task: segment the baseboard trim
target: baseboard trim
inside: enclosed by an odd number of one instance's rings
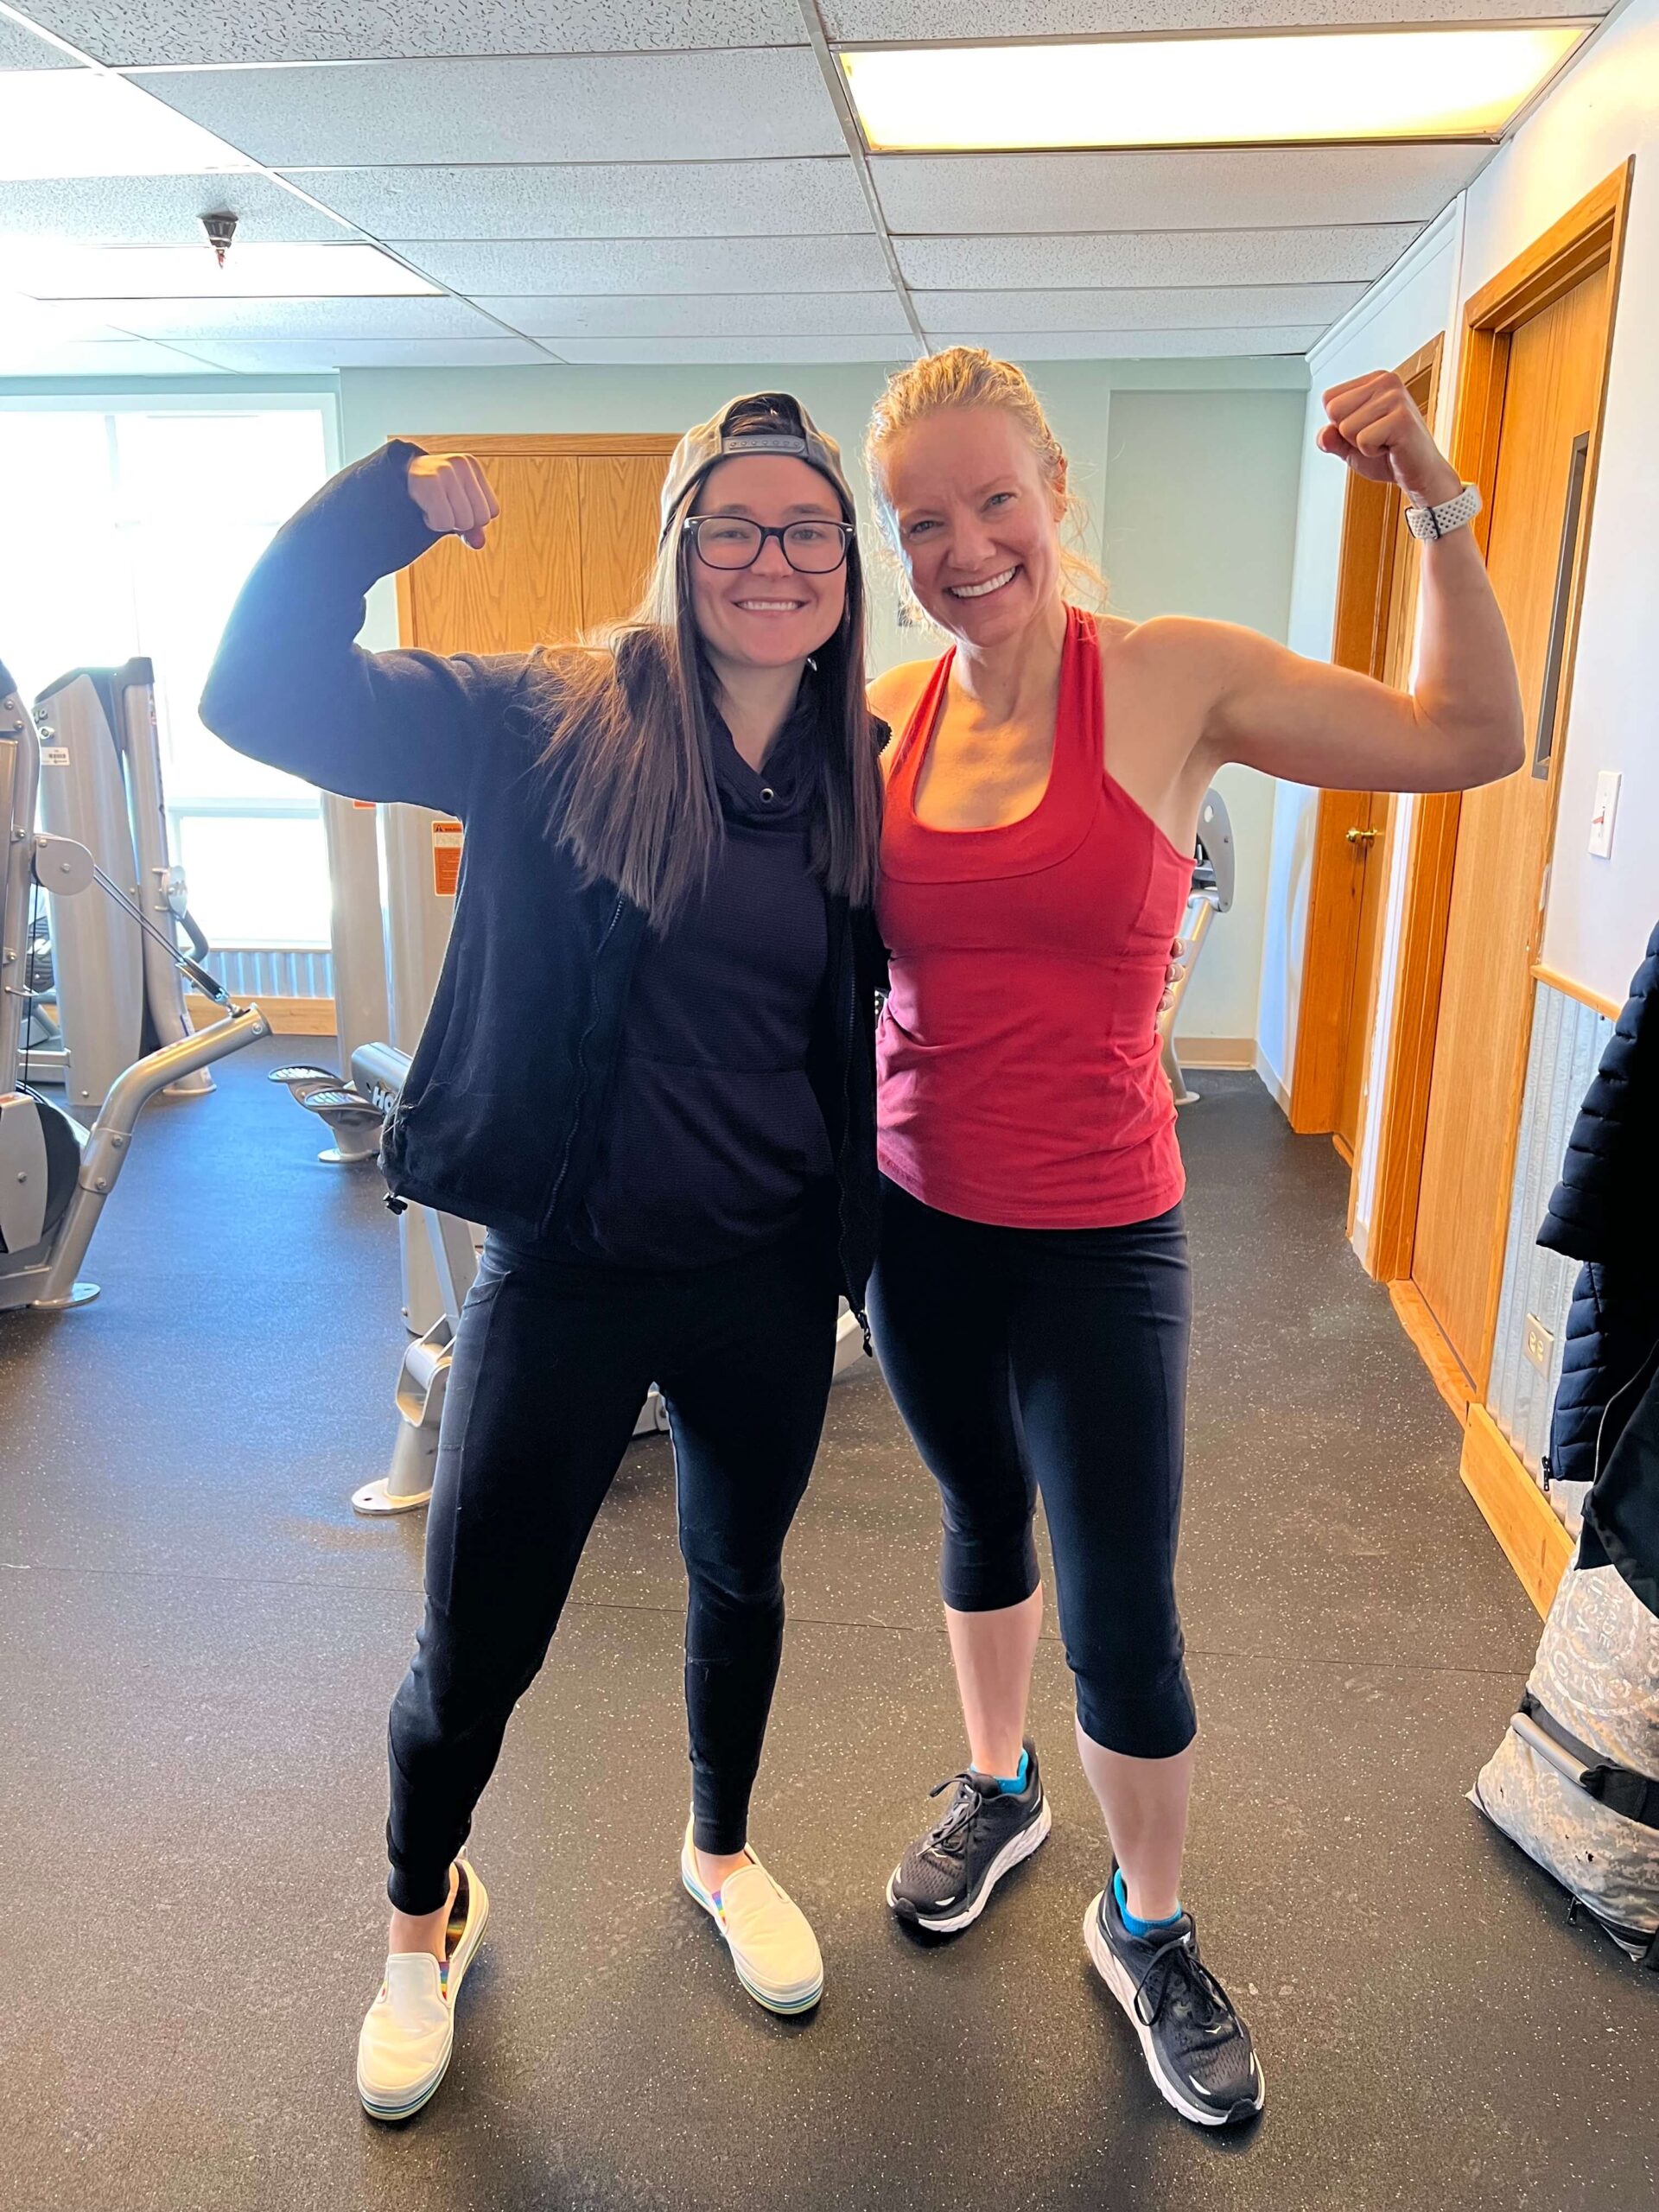
[[[1484,1407],[1471,1407],[1459,1468],[1459,1474],[1540,1615],[1547,1614],[1574,1553],[1573,1540],[1550,1506],[1547,1497]]]
[[[1391,1303],[1406,1332],[1423,1361],[1442,1397],[1461,1425],[1467,1427],[1472,1395],[1470,1382],[1451,1349],[1440,1325],[1414,1282],[1397,1280],[1387,1285]]]
[[[257,1004],[274,1033],[301,1035],[332,1039],[336,1035],[336,1006],[333,997],[299,997],[270,996],[261,994],[251,995],[245,1002]],[[199,1029],[225,1017],[225,1009],[202,995],[187,994],[187,1011],[194,1027]]]
[[[1177,1056],[1184,1067],[1224,1071],[1249,1071],[1255,1065],[1255,1047],[1254,1039],[1200,1036],[1186,1037],[1177,1034],[1174,1042]]]
[[[1251,1065],[1261,1081],[1281,1111],[1289,1119],[1289,1090],[1259,1046],[1254,1047]]]

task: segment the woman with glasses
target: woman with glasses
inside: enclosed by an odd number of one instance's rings
[[[680,442],[663,489],[661,543],[646,603],[604,646],[490,658],[358,650],[366,589],[448,533],[479,549],[498,507],[479,464],[396,442],[337,477],[282,531],[244,588],[207,683],[203,719],[239,749],[340,793],[440,809],[467,824],[461,890],[441,981],[382,1154],[392,1194],[486,1224],[488,1241],[458,1332],[427,1531],[424,1623],[390,1719],[390,1955],[359,2041],[358,2093],[373,2117],[406,2118],[436,2090],[452,2051],[454,1998],[481,1936],[489,1903],[461,1848],[515,1705],[539,1671],[588,1533],[653,1381],[669,1408],[690,1599],[684,1656],[693,1808],[679,1856],[683,1887],[715,1921],[746,1990],[774,2012],[804,2012],[820,1998],[823,1966],[809,1923],[748,1847],[747,1819],[783,1640],[782,1546],[813,1463],[831,1377],[837,1296],[861,1313],[874,1249],[873,898],[881,810],[877,736],[865,705],[863,597],[850,497],[836,448],[787,394],[736,399]]]

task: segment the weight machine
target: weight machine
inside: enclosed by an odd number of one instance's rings
[[[207,957],[207,944],[187,910],[182,872],[169,861],[150,660],[136,657],[120,666],[73,670],[38,696],[35,706],[40,767],[39,827],[50,836],[83,845],[113,893],[103,900],[74,899],[48,880],[49,916],[37,915],[30,930],[22,1049],[30,1082],[61,1084],[71,1111],[93,1116],[121,1071],[160,1046],[182,1043],[193,1035],[175,950],[181,925],[189,938],[197,963]],[[170,1081],[171,1095],[205,1096],[214,1087],[204,1067]]]
[[[226,991],[196,959],[176,950],[175,941],[103,867],[87,843],[36,828],[43,743],[22,706],[10,675],[0,665],[0,1310],[31,1306],[60,1311],[97,1297],[97,1286],[77,1279],[92,1234],[128,1154],[139,1112],[158,1090],[194,1087],[212,1063],[270,1032],[258,1007],[233,1008]],[[30,911],[40,890],[52,899],[54,930],[76,899],[97,883],[143,938],[139,967],[153,946],[227,1014],[199,1033],[185,1028],[114,1071],[95,1100],[96,1117],[88,1129],[67,1111],[18,1084],[24,1028],[36,1005],[30,984]],[[88,748],[86,791],[95,820],[115,820],[124,787],[114,747]],[[79,1061],[79,1029],[65,1048],[73,1096],[98,1083],[97,1038]],[[76,974],[96,984],[99,969],[86,944],[77,939]],[[42,726],[56,746],[63,727],[46,716]],[[110,981],[105,1004],[121,1004],[117,982]],[[130,962],[118,982],[131,985]]]
[[[1185,970],[1174,987],[1172,1004],[1160,1014],[1158,1023],[1163,1065],[1177,1108],[1197,1103],[1199,1096],[1187,1086],[1174,1045],[1174,1027],[1203,944],[1216,918],[1231,909],[1235,889],[1234,846],[1230,815],[1218,789],[1211,787],[1201,808],[1189,899],[1182,927]]]

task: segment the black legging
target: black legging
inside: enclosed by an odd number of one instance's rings
[[[881,1366],[905,1420],[944,1497],[943,1597],[954,1611],[988,1611],[1020,1604],[1039,1584],[1032,1518],[1040,1491],[1052,1541],[1059,1618],[1084,1732],[1098,1745],[1134,1757],[1172,1757],[1192,1741],[1196,1725],[1173,1586],[1181,1484],[1190,1283],[1182,1209],[1127,1227],[1048,1231],[974,1224],[924,1206],[884,1178],[881,1246],[869,1305]]]
[[[397,1909],[417,1916],[438,1909],[448,1893],[448,1874],[498,1757],[508,1716],[540,1669],[593,1521],[613,1478],[647,1389],[655,1380],[668,1405],[675,1448],[681,1547],[690,1579],[685,1673],[696,1846],[709,1853],[741,1851],[779,1659],[784,1621],[781,1548],[816,1455],[832,1371],[836,1294],[828,1240],[815,1228],[716,1267],[658,1273],[555,1260],[489,1241],[461,1321],[445,1406],[426,1545],[426,1608],[416,1653],[391,1709],[390,1896]]]

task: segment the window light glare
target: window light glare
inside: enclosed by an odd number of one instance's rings
[[[410,270],[373,245],[362,243],[232,244],[221,270],[208,244],[159,247],[95,247],[69,243],[22,239],[0,242],[0,283],[41,300],[94,300],[355,297],[435,295],[441,289]]]
[[[875,151],[1206,145],[1493,137],[1580,41],[1591,26],[1584,22],[1497,29],[1455,29],[845,52],[839,57],[868,142]]]
[[[0,71],[0,181],[78,177],[175,175],[252,168],[258,166],[220,139],[124,79],[89,69]]]

